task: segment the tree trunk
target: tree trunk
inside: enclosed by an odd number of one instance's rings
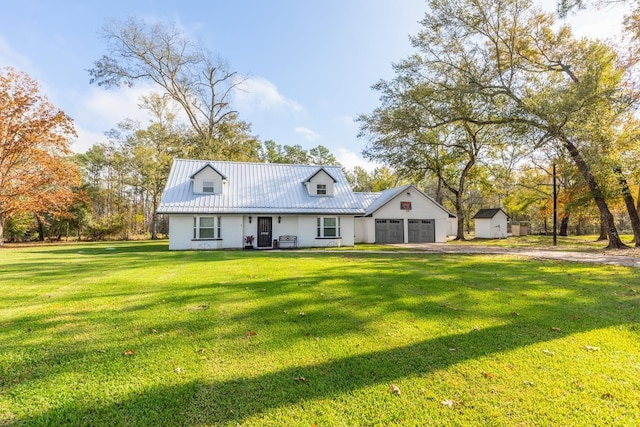
[[[442,179],[439,175],[437,179],[439,179],[438,180],[435,197],[436,202],[442,205],[443,203],[442,184]]]
[[[614,170],[619,182],[624,200],[630,219],[632,227],[635,245],[636,247],[640,246],[640,218],[632,195],[626,179],[624,176],[620,167],[615,167]]]
[[[638,186],[638,194],[636,199],[637,201],[636,207],[636,211],[640,212],[640,186]],[[631,242],[636,244],[637,247],[638,243],[638,239],[634,238],[635,239]]]
[[[0,214],[0,246],[1,248],[4,244],[4,225],[5,221],[4,216],[1,212]]]
[[[600,231],[597,241],[602,241],[607,240],[607,233],[605,223],[601,215],[600,220]]]
[[[36,217],[38,228],[39,235],[38,240],[42,242],[45,240],[45,234],[44,225],[39,216],[37,214]]]
[[[594,176],[591,172],[590,167],[582,157],[578,149],[566,136],[562,141],[565,147],[568,151],[585,180],[590,190],[592,196],[600,212],[601,218],[606,231],[609,243],[606,249],[619,249],[627,247],[620,239],[615,223],[613,215],[609,209],[605,199],[602,194]]]
[[[562,218],[560,228],[559,235],[561,236],[565,236],[565,238],[568,234],[569,215],[565,213]]]
[[[464,233],[464,214],[462,200],[462,195],[460,192],[456,192],[455,204],[457,219],[457,231],[455,240],[459,240],[463,241],[465,240]]]
[[[157,210],[158,198],[155,194],[153,197],[153,207],[152,218],[151,235],[151,239],[153,240],[157,240],[158,238],[158,217]]]

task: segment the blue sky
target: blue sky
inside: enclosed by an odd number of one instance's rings
[[[283,145],[299,144],[308,149],[320,144],[328,147],[345,167],[365,164],[360,154],[366,142],[357,138],[358,126],[352,121],[358,114],[371,112],[378,104],[378,94],[369,88],[378,80],[393,77],[391,65],[412,52],[408,36],[419,31],[419,21],[427,10],[424,0],[222,0],[198,1],[153,0],[77,1],[22,0],[3,2],[0,32],[0,66],[11,66],[26,72],[40,83],[42,90],[54,104],[74,119],[79,138],[71,147],[77,151],[84,151],[95,143],[105,140],[104,133],[126,118],[135,118],[146,124],[146,118],[137,107],[138,100],[149,88],[106,90],[89,84],[88,68],[106,52],[99,31],[109,18],[122,19],[132,15],[149,21],[166,20],[175,22],[189,35],[228,61],[231,68],[248,77],[247,91],[238,95],[236,105],[241,118],[251,123],[253,131],[261,140],[272,139]],[[620,11],[615,8],[588,13],[582,12],[570,21],[578,34],[595,36],[614,32],[620,20]],[[545,8],[552,11],[553,3],[547,0]]]

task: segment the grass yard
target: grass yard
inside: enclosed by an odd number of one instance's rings
[[[450,425],[513,426],[640,425],[640,275],[637,269],[522,259],[518,257],[329,251],[315,253],[243,251],[197,252],[168,252],[166,241],[48,246],[0,250],[0,425],[120,425],[124,426],[227,425],[267,426]]]
[[[557,245],[553,247],[553,237],[541,235],[527,235],[525,236],[513,236],[503,239],[476,239],[472,236],[467,236],[468,240],[462,241],[457,241],[453,240],[448,242],[449,244],[460,245],[478,245],[509,248],[540,249],[567,251],[592,252],[603,252],[609,241],[598,241],[596,235],[566,236],[557,236]],[[633,235],[620,235],[622,242],[631,247],[627,251],[629,255],[636,255],[640,254],[633,244]]]

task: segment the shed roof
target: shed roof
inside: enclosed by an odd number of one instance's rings
[[[494,217],[497,213],[501,212],[506,216],[508,217],[507,213],[503,210],[500,208],[493,208],[491,209],[481,209],[476,213],[472,219],[490,219]]]
[[[364,213],[364,208],[360,199],[354,195],[340,167],[330,166],[277,164],[176,159],[172,166],[159,208],[157,213],[258,213],[333,214],[360,215]],[[227,179],[222,194],[194,194],[192,176],[206,166],[210,166]],[[335,180],[333,196],[310,196],[303,183],[322,169]]]

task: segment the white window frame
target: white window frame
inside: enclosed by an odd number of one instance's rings
[[[316,222],[317,228],[316,238],[321,238],[336,239],[341,238],[341,232],[340,217],[318,217]],[[327,235],[326,230],[335,230],[335,235]],[[327,224],[328,220],[333,220],[335,221],[333,225]]]
[[[327,185],[325,184],[317,184],[316,187],[316,194],[319,195],[327,195]]]
[[[193,240],[221,240],[221,223],[222,217],[218,216],[195,216],[193,226]],[[210,225],[202,226],[202,219],[208,220],[209,219],[213,219],[213,225],[209,226]],[[203,237],[202,232],[206,230],[213,230],[213,236],[207,236]]]
[[[205,193],[209,194],[211,193],[215,193],[215,181],[211,180],[203,180],[202,183],[202,192]]]

